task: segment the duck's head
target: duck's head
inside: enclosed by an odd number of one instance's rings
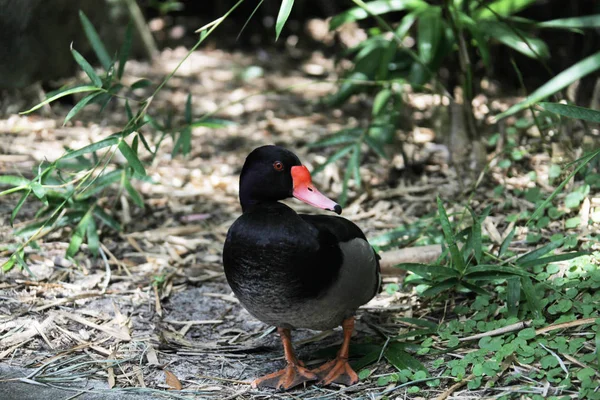
[[[293,197],[315,207],[341,214],[342,208],[337,203],[320,193],[314,186],[308,169],[303,165],[295,154],[279,146],[267,145],[255,149],[247,157],[240,176],[240,202],[244,211],[257,203],[272,202]]]

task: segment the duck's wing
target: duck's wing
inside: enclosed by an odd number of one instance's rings
[[[361,229],[351,221],[341,217],[318,215],[311,215],[299,214],[301,218],[319,231],[319,237],[323,238],[321,241],[330,245],[333,241],[340,249],[342,256],[342,264],[337,276],[337,285],[344,293],[339,294],[344,297],[348,294],[355,296],[363,304],[369,301],[379,291],[381,286],[379,256],[370,245]]]

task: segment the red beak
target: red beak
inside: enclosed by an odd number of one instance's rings
[[[293,181],[293,196],[298,199],[308,204],[321,209],[332,211],[338,214],[341,214],[342,210],[341,206],[336,203],[319,192],[312,183],[312,179],[308,169],[304,166],[293,166],[291,169],[291,173]]]

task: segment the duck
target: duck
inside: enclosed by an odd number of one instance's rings
[[[282,342],[286,364],[283,369],[252,380],[252,387],[285,390],[314,381],[322,385],[335,383],[349,386],[358,383],[358,376],[348,363],[350,342],[354,327],[356,309],[370,301],[378,292],[381,284],[379,258],[360,228],[349,220],[339,216],[299,214],[281,201],[293,197],[316,208],[341,214],[343,208],[317,190],[308,169],[293,152],[275,145],[266,145],[254,149],[247,157],[240,174],[239,195],[242,213],[229,228],[223,248],[224,273],[233,292],[241,304],[252,316],[266,324],[275,326]],[[297,329],[330,330],[341,325],[343,332],[343,342],[334,359],[313,370],[307,369],[294,352],[290,331]]]

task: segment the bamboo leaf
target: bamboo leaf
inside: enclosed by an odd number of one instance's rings
[[[92,217],[91,217],[87,226],[87,233],[86,231],[88,247],[91,253],[96,256],[98,255],[100,246],[100,242],[95,221]]]
[[[477,2],[474,4],[481,5],[476,14],[476,19],[485,19],[490,18],[497,19],[496,15],[507,17],[512,15],[532,5],[536,0],[496,0],[488,4],[481,2]]]
[[[27,185],[31,182],[29,180],[25,178],[20,176],[4,175],[0,175],[0,185],[4,184],[14,186],[20,186]]]
[[[367,134],[364,138],[366,144],[380,157],[387,160],[388,158],[387,154],[386,154],[380,141],[377,140],[368,135]]]
[[[29,189],[24,192],[14,208],[11,213],[10,222],[11,228],[13,225],[14,219],[15,219],[26,200],[33,190]]]
[[[282,0],[282,1],[276,22],[276,41],[279,37],[285,24],[288,19],[292,9],[295,0]]]
[[[360,164],[360,160],[361,152],[360,143],[356,143],[354,146],[353,152],[350,159],[350,164],[353,171],[354,178],[357,188],[361,187]]]
[[[139,159],[137,155],[128,144],[124,140],[120,140],[118,146],[119,149],[128,162],[135,172],[142,176],[146,176],[146,172],[143,165]]]
[[[339,14],[332,18],[329,24],[329,29],[334,30],[343,24],[368,18],[371,15],[379,15],[395,11],[422,9],[429,7],[429,6],[425,1],[417,0],[378,0],[366,3],[368,11],[361,7],[355,7]]]
[[[108,226],[117,231],[121,231],[121,227],[120,224],[100,208],[99,207],[95,207],[93,214],[100,220]]]
[[[600,50],[573,65],[560,73],[529,95],[525,100],[512,106],[506,111],[496,116],[495,119],[497,121],[501,119],[514,114],[529,107],[538,102],[552,95],[566,87],[572,83],[593,72],[600,68]]]
[[[134,188],[129,179],[125,177],[123,184],[127,192],[133,201],[138,207],[143,208],[144,208],[144,202],[141,196],[138,191]]]
[[[87,199],[93,196],[101,191],[108,186],[117,182],[121,179],[121,177],[124,172],[123,170],[114,170],[104,174],[100,176],[94,181],[93,185],[89,187],[84,191],[77,194],[76,200],[82,200]]]
[[[78,51],[71,47],[71,52],[74,58],[77,63],[88,76],[92,82],[94,86],[98,87],[98,88],[102,87],[102,81],[96,73],[93,68],[89,63]]]
[[[373,102],[372,115],[377,117],[388,103],[392,95],[392,91],[389,89],[384,89],[379,91],[375,97]]]
[[[112,146],[119,143],[119,138],[115,136],[111,136],[107,138],[91,144],[83,147],[83,148],[70,152],[58,159],[61,160],[65,160],[75,158],[85,154],[97,151],[104,148]]]
[[[79,86],[64,90],[46,99],[42,102],[38,104],[26,111],[20,112],[20,114],[27,114],[32,112],[60,98],[73,94],[77,93],[90,92],[102,91],[102,89],[95,86],[87,85],[83,86]]]
[[[198,127],[221,128],[230,126],[234,126],[238,125],[235,122],[227,120],[215,118],[205,118],[198,121],[193,122],[189,125],[191,128]]]
[[[590,15],[575,17],[559,19],[541,22],[536,24],[537,27],[544,28],[572,29],[596,28],[600,28],[600,14],[593,14],[595,15]]]
[[[88,226],[92,217],[92,208],[81,218],[73,233],[70,243],[66,252],[67,257],[72,257],[78,252],[85,237],[87,232]]]
[[[435,58],[442,35],[443,22],[441,16],[441,9],[438,7],[430,7],[420,15],[417,30],[417,43],[419,56],[423,63],[428,64]]]
[[[35,279],[37,279],[36,275],[30,270],[28,266],[23,257],[24,257],[24,251],[22,250],[14,253],[15,260],[16,260],[23,270],[27,271],[27,273]]]
[[[184,112],[185,121],[188,125],[192,123],[192,97],[190,92],[187,97],[185,108],[185,114]]]
[[[126,63],[128,60],[131,47],[132,43],[133,31],[133,24],[131,20],[130,20],[127,27],[125,34],[125,38],[119,52],[119,63],[117,71],[117,76],[119,80],[122,78],[124,71]]]
[[[142,78],[133,83],[130,87],[135,90],[135,89],[139,89],[147,87],[152,85],[152,81],[148,79],[144,78]]]
[[[85,34],[93,49],[98,59],[105,70],[108,70],[111,66],[112,62],[110,57],[94,26],[83,12],[84,11],[80,11],[79,14],[80,20],[84,29]]]
[[[348,129],[343,129],[336,133],[323,139],[321,139],[313,143],[309,144],[309,147],[323,147],[336,145],[343,144],[354,143],[363,132],[363,128],[346,128]]]
[[[596,123],[600,123],[600,112],[592,109],[571,105],[564,104],[558,103],[542,102],[538,104],[546,110],[566,117],[584,120]]]
[[[97,92],[88,95],[81,99],[69,112],[65,118],[63,122],[63,126],[77,114],[82,109],[91,101],[99,95],[101,94]]]
[[[316,167],[312,172],[313,175],[315,175],[323,170],[328,165],[336,161],[344,156],[348,153],[353,149],[353,145],[352,144],[347,146],[336,152],[331,156],[322,164]]]
[[[346,167],[343,179],[342,186],[342,191],[339,197],[339,203],[343,208],[346,204],[347,199],[348,195],[348,183],[350,178],[352,174],[352,164],[349,162]]]
[[[491,37],[521,53],[533,59],[546,59],[550,57],[550,53],[548,47],[544,41],[534,37],[527,33],[516,28],[512,28],[508,25],[506,23],[494,21],[488,21],[483,23],[482,29]]]

